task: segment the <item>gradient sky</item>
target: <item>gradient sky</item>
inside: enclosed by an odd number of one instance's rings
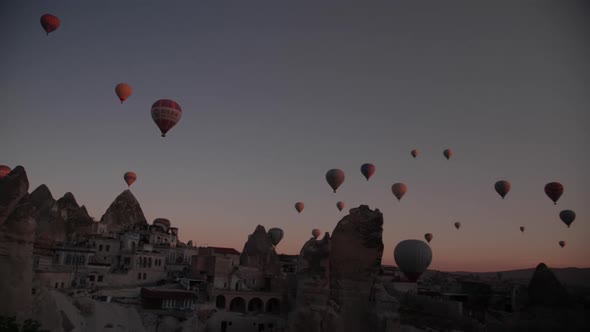
[[[32,189],[45,182],[57,199],[70,190],[97,220],[125,186],[122,173],[135,170],[139,180],[131,187],[149,221],[164,216],[180,229],[180,239],[202,245],[235,247],[239,251],[257,224],[284,229],[286,235],[276,251],[297,254],[314,227],[331,232],[344,213],[337,210],[336,201],[343,200],[350,207],[366,204],[384,212],[384,264],[393,264],[393,249],[399,241],[432,232],[433,269],[484,271],[531,267],[542,261],[553,267],[590,267],[590,204],[590,32],[589,9],[586,1],[371,1],[251,1],[2,1],[0,5],[0,38],[4,47],[0,57],[0,96],[3,104],[0,125],[0,164],[25,166]],[[184,109],[180,123],[163,139],[151,118],[150,105],[159,98],[175,99]],[[335,195],[323,178],[329,168],[342,168],[348,178]],[[63,20],[60,29],[46,36],[38,21],[43,13],[51,13]],[[555,207],[542,189],[551,180],[565,185],[565,193]],[[119,81],[132,84],[135,93],[121,106],[113,90]],[[492,187],[499,179],[511,180],[513,189],[503,201]],[[393,182],[405,182],[410,189],[399,204],[390,192]],[[574,209],[578,216],[570,230],[557,217],[561,209]],[[378,170],[368,183],[359,172],[364,162],[374,163]],[[454,148],[455,156],[448,162],[441,154],[446,147]],[[304,200],[306,209],[299,216],[292,205]],[[409,155],[414,147],[422,152],[416,160]],[[456,220],[464,224],[458,232],[452,225]],[[556,242],[568,241],[562,250]]]

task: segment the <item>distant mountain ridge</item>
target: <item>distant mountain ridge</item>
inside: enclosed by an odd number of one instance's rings
[[[590,288],[590,268],[583,268],[570,267],[566,268],[551,268],[555,275],[562,284],[569,286],[587,287]],[[504,271],[490,272],[468,272],[464,271],[446,272],[455,275],[476,275],[483,279],[497,279],[498,273],[501,273],[503,280],[530,280],[535,272],[535,268],[530,268],[526,269],[521,269]]]

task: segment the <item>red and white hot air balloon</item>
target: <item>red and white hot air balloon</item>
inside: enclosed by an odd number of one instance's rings
[[[180,121],[182,114],[182,110],[179,104],[173,100],[167,99],[160,99],[153,104],[151,108],[151,114],[153,120],[159,128],[162,134],[162,137],[165,137],[167,132],[172,128]]]

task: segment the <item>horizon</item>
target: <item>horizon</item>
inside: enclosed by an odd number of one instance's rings
[[[5,106],[0,127],[0,164],[26,168],[31,191],[45,183],[56,200],[69,191],[97,220],[126,186],[122,175],[129,170],[137,173],[137,181],[130,187],[149,223],[162,216],[178,228],[183,242],[240,249],[256,226],[283,228],[285,235],[276,253],[298,253],[313,228],[331,232],[349,209],[364,204],[383,213],[383,265],[395,265],[392,248],[403,239],[423,239],[426,232],[432,233],[433,260],[429,269],[452,272],[501,272],[544,263],[553,268],[589,268],[590,200],[590,139],[590,96],[585,89],[590,79],[590,25],[579,3],[530,4],[509,2],[478,4],[434,3],[428,8],[409,2],[355,5],[302,2],[281,4],[263,0],[246,4],[223,1],[152,3],[139,6],[126,2],[75,3],[59,1],[2,3],[0,35],[11,50],[0,55],[4,75],[0,80],[0,94]],[[176,100],[182,108],[181,121],[163,138],[150,116],[150,105],[162,97]],[[335,194],[326,182],[325,173],[331,168],[342,168],[347,178]],[[545,183],[559,180],[566,188],[556,206],[542,191]],[[61,17],[62,26],[47,36],[38,21],[45,12]],[[134,88],[131,97],[121,105],[113,89],[123,81]],[[510,180],[513,188],[503,201],[494,190],[495,180]],[[568,229],[557,216],[563,209],[573,209],[578,217]],[[399,203],[390,192],[394,182],[407,183],[408,192]],[[368,182],[359,171],[363,163],[374,163],[377,171]],[[455,155],[447,161],[441,152],[451,147]],[[293,204],[303,201],[306,207],[299,215]],[[347,204],[341,213],[335,206],[340,199]],[[415,160],[409,153],[414,148],[421,152]],[[463,223],[460,231],[452,227],[455,220]],[[557,245],[561,239],[568,243],[563,249]]]

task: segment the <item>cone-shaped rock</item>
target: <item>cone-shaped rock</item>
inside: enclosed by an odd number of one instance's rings
[[[16,207],[19,201],[27,194],[29,187],[28,178],[25,169],[21,166],[16,166],[9,174],[4,177],[0,178],[0,224],[1,226]]]
[[[258,225],[245,244],[240,257],[240,264],[246,266],[255,267],[260,269],[269,273],[278,273],[280,266],[278,258],[273,246],[271,239],[262,225]]]
[[[537,267],[530,281],[528,288],[530,302],[534,305],[547,306],[566,306],[569,302],[569,296],[567,291],[554,274],[544,263],[540,263]]]
[[[129,228],[137,224],[145,225],[147,222],[140,205],[130,190],[125,190],[119,195],[109,207],[105,213],[101,218],[100,222],[108,225],[110,231],[116,231]]]

